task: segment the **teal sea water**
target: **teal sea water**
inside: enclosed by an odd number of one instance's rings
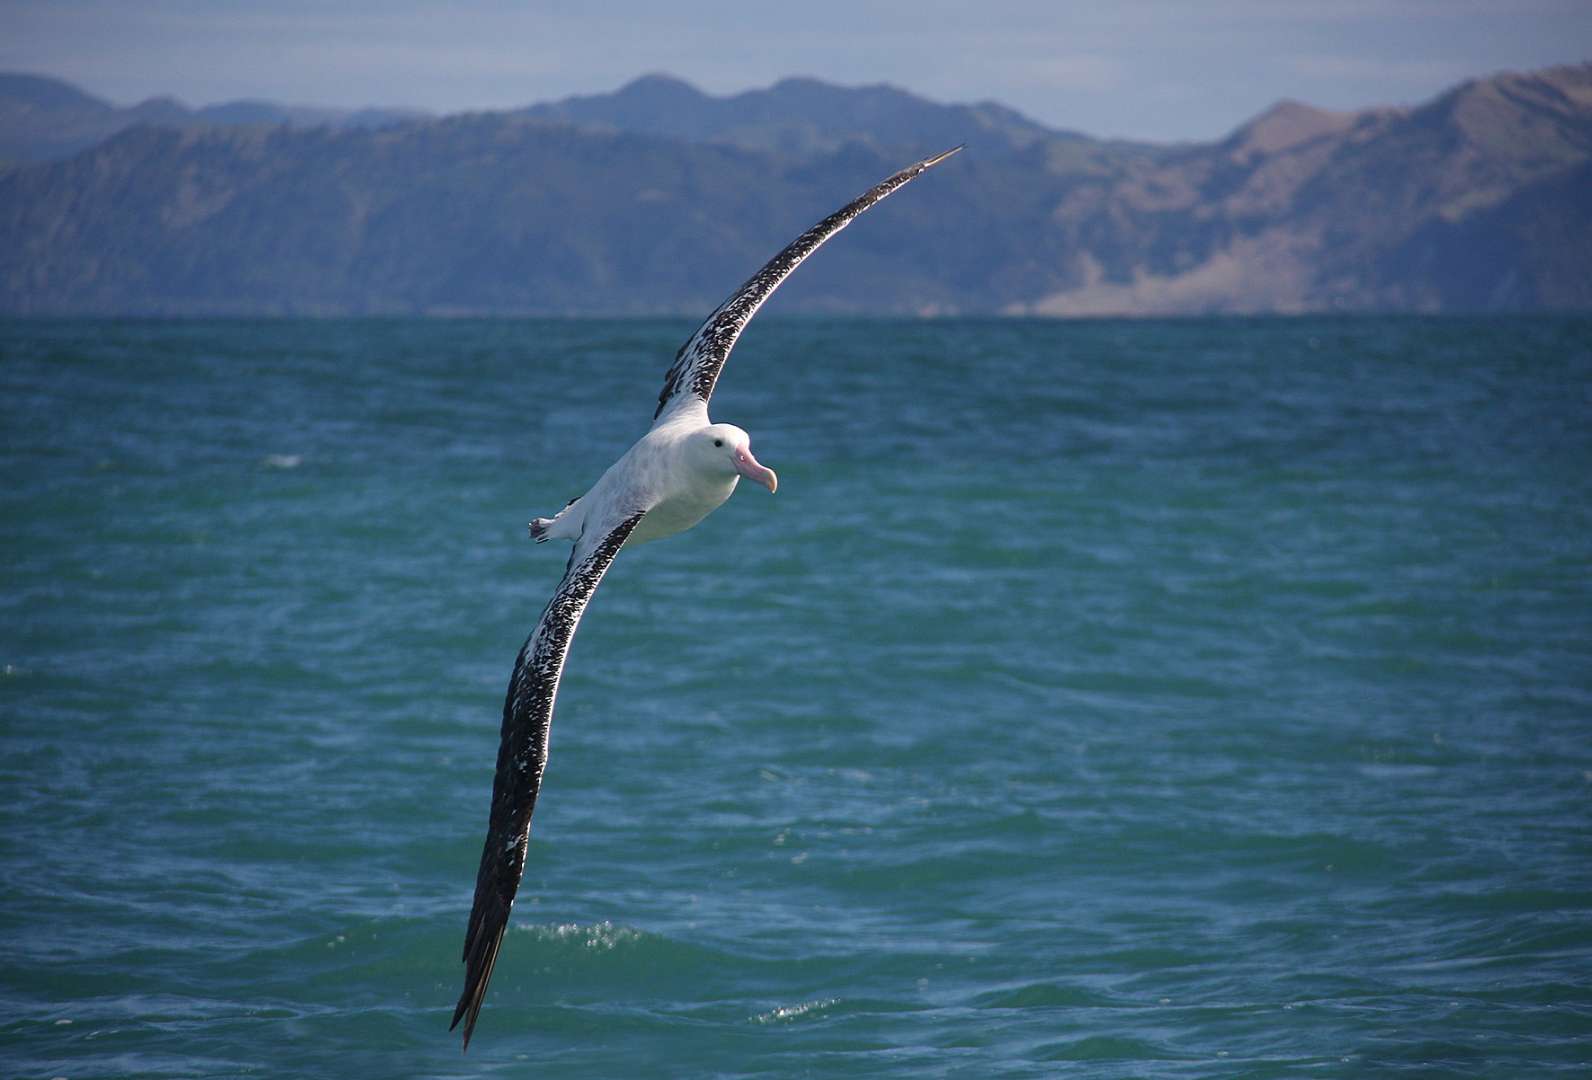
[[[693,533],[623,553],[587,613],[567,671],[520,904],[469,1056],[448,1031],[509,666],[563,567],[564,550],[527,541],[524,522],[578,494],[642,430],[685,321],[6,322],[0,332],[0,1074],[9,1077],[1136,1077],[1587,1076],[1592,1058],[1592,320],[1403,318],[1054,323],[758,321],[726,369],[713,412],[748,429],[781,490],[744,489]]]

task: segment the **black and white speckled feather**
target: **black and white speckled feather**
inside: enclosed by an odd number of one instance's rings
[[[579,544],[562,581],[518,655],[507,691],[489,822],[463,954],[467,977],[450,1028],[464,1020],[464,1044],[467,1049],[501,945],[524,867],[532,817],[546,762],[554,703],[570,643],[586,607],[610,564],[645,513],[640,511],[622,520],[583,553]]]
[[[862,213],[928,169],[963,149],[959,146],[902,170],[807,230],[775,256],[716,309],[678,351],[659,396],[654,421],[659,421],[687,401],[698,400],[704,405],[709,401],[717,380],[738,337],[758,309],[799,264]]]

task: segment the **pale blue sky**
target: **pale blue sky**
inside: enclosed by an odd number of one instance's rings
[[[167,92],[194,106],[250,96],[297,104],[414,106],[435,111],[511,107],[568,95],[610,90],[640,73],[672,72],[713,93],[735,92],[799,73],[849,85],[888,82],[944,102],[1002,101],[1049,125],[1100,135],[1157,139],[1214,138],[1283,96],[1334,109],[1417,102],[1466,77],[1592,59],[1592,0],[1208,0],[1123,0],[1087,3],[804,0],[772,4],[712,0],[432,3],[411,0],[263,3],[187,0],[0,0],[0,69],[55,74],[122,105]]]

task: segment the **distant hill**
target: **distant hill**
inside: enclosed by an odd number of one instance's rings
[[[914,157],[967,141],[970,151],[879,209],[824,252],[822,272],[799,273],[773,302],[780,310],[1077,315],[1344,310],[1434,311],[1592,309],[1592,64],[1472,80],[1416,108],[1334,113],[1284,101],[1217,142],[1156,147],[1051,130],[999,105],[940,105],[888,86],[845,88],[799,78],[729,97],[712,97],[668,76],[645,76],[611,94],[577,97],[512,111],[440,118],[324,112],[245,102],[194,111],[160,99],[121,111],[53,80],[0,76],[0,147],[20,146],[45,114],[79,119],[56,124],[57,144],[84,138],[92,143],[69,158],[13,167],[0,175],[0,311],[15,313],[268,313],[453,312],[702,314],[801,228]],[[93,142],[93,124],[111,125],[107,112],[140,122]]]
[[[694,142],[720,142],[759,151],[798,157],[835,151],[849,142],[860,142],[882,150],[974,142],[985,152],[1008,152],[1055,141],[1153,154],[1159,149],[1148,144],[1102,143],[1079,134],[1055,132],[999,104],[941,105],[887,85],[846,88],[809,78],[787,78],[770,87],[725,97],[708,96],[680,79],[649,74],[609,94],[573,97],[521,110],[524,117],[560,122],[590,130],[641,133]]]
[[[173,127],[271,125],[353,127],[364,128],[379,127],[424,115],[411,110],[381,109],[345,110],[283,105],[257,101],[235,101],[194,110],[169,97],[154,98],[122,109],[55,78],[24,74],[0,74],[0,164],[55,160],[69,156],[123,130],[143,124]]]
[[[1332,114],[1293,103],[1277,105],[1217,143],[1198,145],[1075,191],[1054,212],[1069,234],[1069,281],[1054,292],[1020,307],[1038,313],[1362,310],[1465,311],[1592,307],[1592,232],[1583,225],[1592,214],[1592,187],[1572,182],[1592,158],[1592,68],[1592,64],[1466,82],[1421,107]]]

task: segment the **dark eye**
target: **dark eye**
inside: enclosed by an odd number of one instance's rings
[[[715,439],[714,442],[715,447],[719,447],[721,448],[724,444],[722,439]]]

